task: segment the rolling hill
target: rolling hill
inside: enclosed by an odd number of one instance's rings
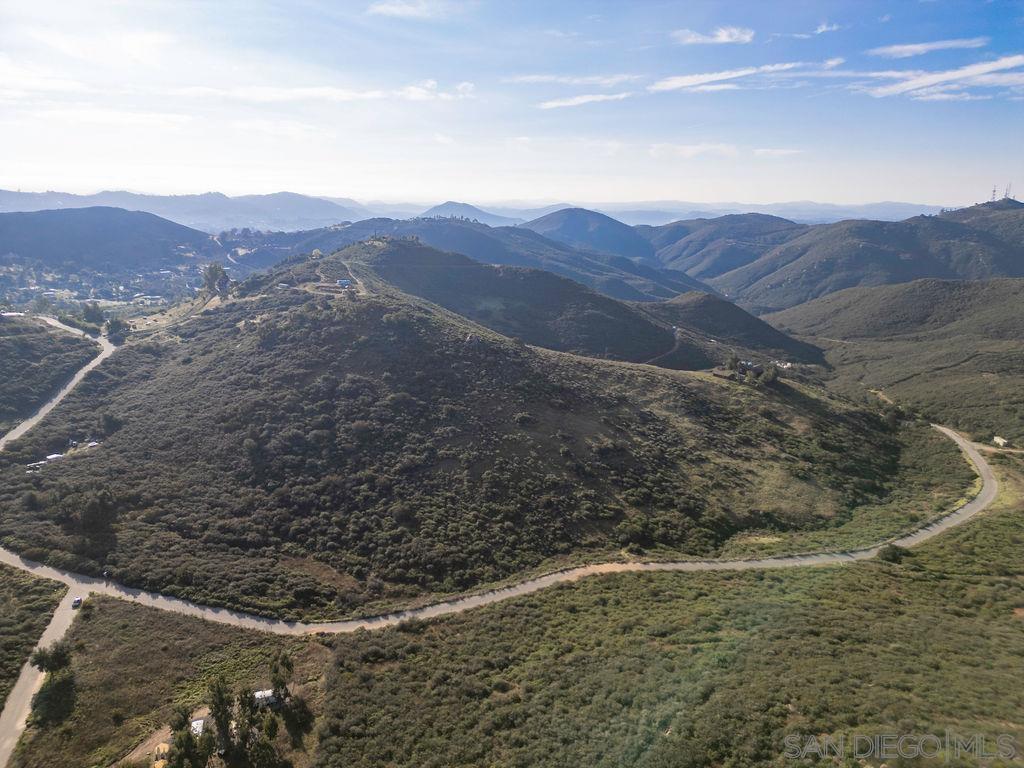
[[[881,390],[885,395],[928,416],[972,433],[976,438],[987,440],[998,434],[1020,445],[1024,442],[1024,330],[1024,279],[1005,279],[971,282],[927,279],[898,285],[848,289],[769,316],[773,324],[828,348],[827,358],[836,371],[830,385],[847,394],[863,396],[868,389]]]
[[[567,208],[550,213],[520,226],[544,236],[549,239],[580,249],[608,253],[631,259],[649,260],[654,256],[654,250],[650,243],[633,228],[601,213],[581,208]]]
[[[156,269],[184,264],[198,264],[215,258],[224,259],[225,253],[216,240],[209,235],[148,213],[105,207],[0,214],[0,260],[33,264],[70,273],[85,270],[114,275],[141,269]]]
[[[262,230],[300,230],[332,225],[340,222],[368,218],[370,213],[353,201],[339,202],[287,192],[231,197],[215,192],[200,194],[165,196],[140,194],[121,191],[106,191],[90,195],[79,195],[57,192],[29,193],[0,190],[0,211],[32,211],[97,207],[114,207],[134,211],[144,211],[208,233],[215,233],[234,228],[248,228]]]
[[[637,232],[649,240],[656,251],[656,262],[666,268],[681,270],[703,281],[738,303],[759,313],[781,310],[848,287],[894,284],[927,278],[972,280],[1024,276],[1024,205],[1010,199],[930,216],[920,216],[898,222],[858,220],[808,226],[770,216],[750,214],[676,222],[658,227],[636,227]]]
[[[926,278],[977,280],[1003,276],[1024,276],[1024,245],[1003,240],[991,232],[942,217],[918,217],[900,222],[849,221],[815,227],[779,246],[757,260],[710,281],[720,290],[761,311],[786,308],[845,288],[900,283]]]
[[[493,227],[498,226],[510,226],[520,223],[522,219],[495,214],[466,203],[450,201],[433,207],[419,215],[423,218],[453,218],[474,221]]]
[[[237,260],[252,267],[267,267],[291,256],[319,250],[328,253],[374,236],[415,237],[434,248],[463,254],[481,263],[538,268],[569,278],[614,298],[625,300],[665,300],[688,290],[713,290],[682,272],[636,263],[624,257],[590,251],[580,251],[521,227],[492,227],[466,220],[446,218],[421,218],[412,220],[370,219],[353,224],[297,233],[237,233],[222,240],[224,246],[235,250]]]
[[[340,256],[293,260],[270,274],[244,283],[232,299],[164,332],[128,344],[96,370],[33,431],[0,456],[0,539],[29,556],[93,574],[109,568],[118,581],[213,603],[284,616],[337,614],[483,584],[566,558],[615,555],[624,546],[693,553],[713,553],[734,535],[751,528],[816,529],[849,520],[860,504],[877,500],[899,464],[899,442],[877,416],[793,383],[760,389],[690,373],[591,359],[527,346],[397,290],[349,296],[335,294],[334,277],[348,272]],[[22,465],[90,434],[101,446],[28,475]]]
[[[660,367],[694,369],[711,367],[715,361],[703,351],[711,343],[699,344],[677,339],[670,326],[631,306],[597,293],[574,281],[539,269],[483,265],[459,254],[441,252],[410,240],[392,240],[383,248],[352,247],[338,254],[352,263],[366,265],[377,276],[406,293],[422,297],[500,333],[533,345],[594,357],[633,362],[647,362],[656,359]]]
[[[656,260],[665,267],[681,270],[702,280],[714,278],[758,259],[777,245],[786,241],[808,228],[785,219],[759,214],[724,215],[720,218],[679,221],[657,227],[636,227],[637,232],[649,240],[656,251]]]

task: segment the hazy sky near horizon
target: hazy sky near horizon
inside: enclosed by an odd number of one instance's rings
[[[698,201],[773,202],[804,199],[850,203],[885,200],[957,205],[987,199],[994,184],[1024,187],[1024,0],[824,0],[820,2],[605,2],[462,0],[394,0],[258,2],[0,0],[0,188],[31,190],[257,193],[284,190],[367,200]]]

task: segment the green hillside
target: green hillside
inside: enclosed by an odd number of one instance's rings
[[[802,233],[807,227],[779,217],[750,213],[729,215],[708,219],[684,220],[656,227],[636,227],[637,232],[648,239],[655,248],[657,261],[668,268],[677,269],[703,280],[716,277],[745,265],[759,258],[774,247]]]
[[[648,260],[654,256],[654,249],[648,240],[639,234],[636,229],[604,214],[581,208],[567,208],[550,213],[520,226],[556,241],[581,249],[609,253],[633,259]]]
[[[637,306],[640,310],[668,324],[700,335],[704,346],[710,356],[720,359],[729,355],[733,351],[746,356],[780,358],[786,360],[814,363],[822,362],[821,350],[811,344],[796,340],[730,302],[710,294],[699,292],[688,292],[668,301],[647,303]]]
[[[849,221],[815,227],[755,261],[712,280],[712,284],[724,293],[761,312],[790,307],[845,288],[908,282],[923,278],[958,279],[985,279],[995,277],[1024,275],[1024,247],[1019,242],[1008,243],[989,233],[952,220],[923,216],[901,222]]]
[[[1004,279],[978,282],[923,280],[901,285],[846,290],[768,317],[777,326],[828,348],[827,360],[836,368],[831,385],[850,395],[863,395],[867,389],[883,390],[885,394],[935,419],[968,431],[985,441],[996,435],[1024,444],[1024,315],[1024,279]]]
[[[91,207],[21,213],[0,213],[0,254],[4,259],[72,272],[87,270],[111,274],[122,274],[131,270],[170,267],[223,256],[220,246],[209,235],[148,213],[105,207]]]
[[[238,249],[239,259],[248,265],[265,267],[291,256],[311,253],[314,249],[329,253],[375,236],[414,237],[433,248],[462,254],[484,264],[538,268],[569,278],[614,298],[646,301],[666,299],[688,290],[713,290],[680,271],[663,269],[649,265],[639,265],[622,256],[581,250],[549,239],[522,227],[490,227],[473,221],[450,218],[423,218],[404,221],[380,218],[363,221],[353,224],[297,233],[227,233],[221,238],[226,247]]]
[[[107,568],[122,582],[215,603],[282,615],[346,613],[372,604],[470,588],[546,563],[647,550],[711,554],[744,529],[828,527],[849,520],[858,505],[879,501],[899,467],[900,442],[876,416],[786,382],[763,390],[694,374],[594,360],[524,346],[462,318],[396,294],[340,296],[317,273],[345,269],[335,260],[294,261],[280,271],[242,287],[238,297],[164,333],[127,345],[100,367],[36,429],[0,457],[0,540],[34,557],[95,574]],[[26,475],[22,465],[90,434],[99,438],[100,447]]]
[[[594,292],[574,281],[538,269],[484,265],[458,254],[444,253],[410,240],[393,240],[384,248],[352,246],[338,256],[370,267],[375,275],[405,292],[429,300],[500,333],[536,346],[590,356],[633,362],[647,362],[656,358],[662,367],[697,369],[711,367],[715,362],[702,350],[708,344],[678,343],[670,326],[631,306]],[[659,306],[661,302],[650,302],[650,307]]]
[[[88,339],[49,327],[41,322],[19,317],[0,316],[0,411],[0,435],[33,413],[44,403],[90,359],[97,354],[96,345]]]

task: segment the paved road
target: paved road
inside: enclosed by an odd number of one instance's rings
[[[96,338],[91,337],[101,348],[100,353],[75,374],[71,380],[52,398],[39,409],[35,414],[18,425],[0,438],[0,451],[3,451],[7,444],[21,437],[37,424],[82,381],[86,375],[114,353],[116,347],[104,336]],[[53,326],[74,334],[85,336],[82,331],[66,325],[53,318],[47,317],[37,318]]]

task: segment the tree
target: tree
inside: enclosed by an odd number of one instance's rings
[[[107,336],[116,337],[124,335],[129,329],[128,324],[120,318],[112,318],[106,322]]]
[[[103,311],[96,302],[87,302],[83,307],[83,319],[88,323],[95,325],[102,325],[105,319]]]
[[[31,664],[43,672],[52,673],[68,667],[71,660],[71,646],[66,640],[59,640],[47,648],[40,648],[33,652],[30,660]]]
[[[737,371],[739,369],[739,365],[740,361],[738,357],[735,353],[731,353],[727,361],[726,366],[729,370]]]
[[[271,686],[275,697],[282,703],[288,698],[289,694],[287,683],[293,671],[293,663],[286,651],[280,651],[271,662],[270,673]]]
[[[231,732],[232,708],[232,698],[226,681],[223,676],[218,676],[211,681],[209,688],[209,699],[210,715],[215,725],[220,746],[229,752],[233,749],[233,741]]]
[[[211,262],[204,270],[203,274],[205,287],[208,292],[212,294],[221,292],[225,289],[228,282],[228,276],[223,266],[217,262]]]
[[[884,562],[896,564],[901,563],[904,558],[908,553],[906,549],[892,544],[882,547],[879,551],[878,558]]]
[[[779,376],[777,366],[770,364],[764,368],[758,379],[758,384],[762,386],[771,386],[777,381]]]

